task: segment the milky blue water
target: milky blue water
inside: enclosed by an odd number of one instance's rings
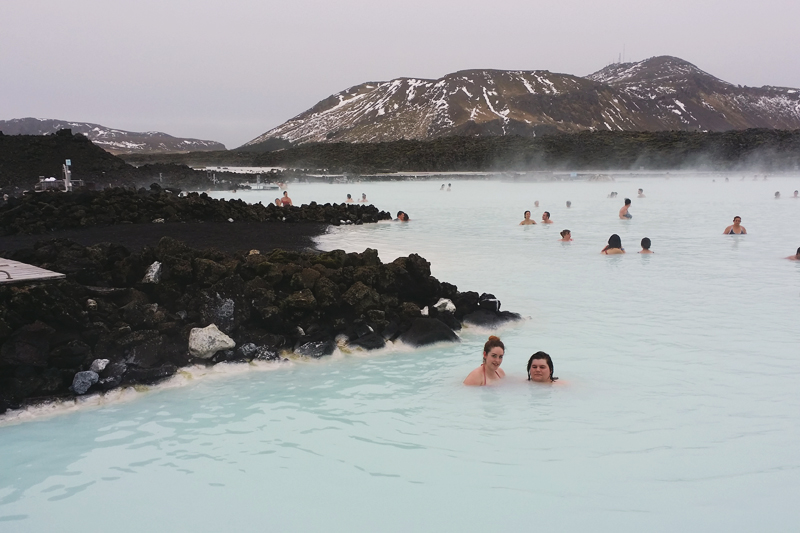
[[[0,531],[222,531],[478,531],[547,528],[558,531],[795,531],[800,515],[796,502],[800,479],[800,263],[783,259],[800,247],[800,201],[788,198],[800,185],[798,177],[763,180],[698,176],[668,179],[624,177],[605,183],[570,182],[536,183],[454,181],[452,192],[439,192],[440,181],[343,185],[291,184],[289,192],[295,203],[338,201],[364,193],[381,209],[408,211],[412,222],[337,228],[319,240],[320,249],[378,249],[384,262],[415,251],[431,261],[433,274],[466,290],[495,293],[505,308],[525,315],[527,320],[499,332],[506,344],[506,381],[497,387],[465,388],[460,381],[479,364],[486,331],[463,330],[461,343],[414,350],[397,347],[375,354],[343,354],[321,361],[296,361],[263,370],[225,372],[135,394],[131,399],[0,426]],[[555,386],[526,383],[524,363],[538,349],[552,354],[560,381]],[[524,209],[551,212],[554,225],[518,227]],[[611,233],[618,233],[628,253],[619,257],[598,254]],[[734,215],[741,215],[748,236],[722,236]],[[624,196],[633,198],[630,222],[617,219]],[[654,255],[639,256],[639,240],[650,236]],[[250,201],[271,200],[276,194],[251,192],[238,195]],[[572,229],[573,243],[557,242],[563,228]],[[640,186],[648,198],[635,198]]]

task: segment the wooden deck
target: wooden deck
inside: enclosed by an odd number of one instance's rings
[[[62,279],[66,276],[60,273],[51,271],[23,263],[0,258],[0,284],[6,284],[32,281]]]

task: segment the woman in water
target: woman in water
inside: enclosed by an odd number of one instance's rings
[[[800,261],[800,248],[798,248],[795,255],[791,256],[788,256],[787,259],[792,260]]]
[[[538,224],[533,220],[531,218],[531,212],[527,210],[524,213],[524,220],[520,222],[519,226],[520,225],[533,225]]]
[[[561,237],[560,242],[570,242],[574,239],[571,238],[571,234],[570,230],[566,229],[565,229],[560,232]]]
[[[554,365],[551,358],[546,352],[538,351],[530,357],[527,366],[528,380],[541,383],[552,383],[559,378],[553,376]]]
[[[607,255],[625,254],[625,251],[621,244],[621,240],[618,234],[612,234],[608,241],[608,245],[600,252]]]
[[[504,345],[500,338],[495,336],[490,336],[483,349],[483,363],[469,374],[463,383],[469,386],[483,386],[495,383],[505,377],[505,372],[500,368],[504,354]]]
[[[284,207],[291,206],[293,205],[291,198],[288,195],[288,191],[284,191],[283,193],[283,197],[281,198],[281,202]]]
[[[736,215],[733,219],[733,224],[725,228],[724,234],[729,235],[739,235],[748,234],[744,226],[741,226],[741,217]]]

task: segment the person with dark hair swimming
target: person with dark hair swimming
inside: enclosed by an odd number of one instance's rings
[[[741,235],[748,234],[744,226],[741,226],[741,217],[736,215],[733,219],[733,224],[725,228],[723,234],[730,235]]]
[[[641,242],[642,250],[638,253],[643,254],[650,254],[655,253],[650,250],[651,244],[651,240],[646,237],[641,240]]]
[[[483,353],[483,363],[469,374],[466,378],[463,383],[469,386],[483,386],[495,383],[505,377],[505,372],[500,368],[504,354],[504,345],[498,336],[490,336],[484,346]]]
[[[398,211],[397,214],[397,219],[396,217],[395,221],[405,222],[409,222],[409,218],[407,214],[403,211]]]
[[[351,194],[347,194],[346,197],[346,203],[352,203],[354,202],[352,197]]]
[[[558,377],[553,377],[554,367],[551,357],[546,353],[542,351],[538,351],[531,356],[527,364],[528,381],[543,383],[552,383],[558,379]]]
[[[644,198],[647,196],[645,196],[642,188],[639,188],[638,191],[638,198]]]
[[[800,198],[800,191],[796,190],[795,190],[793,194],[792,198],[796,199]]]
[[[632,216],[628,211],[632,202],[629,198],[625,198],[624,202],[624,206],[620,209],[619,214],[619,218],[622,219],[630,219],[633,217]]]
[[[527,209],[524,213],[524,220],[519,223],[519,225],[533,225],[537,224],[536,221],[532,220],[531,217],[531,212]]]
[[[569,229],[565,229],[560,232],[561,237],[560,242],[570,242],[574,239],[571,238],[571,232]]]
[[[607,255],[625,254],[625,251],[621,244],[621,238],[616,234],[612,234],[609,239],[607,246],[600,252]]]
[[[796,252],[796,254],[792,256],[789,256],[785,259],[800,261],[800,247],[799,247]]]
[[[550,220],[550,216],[551,216],[549,211],[545,211],[542,216],[542,219],[543,223],[548,224],[552,224],[553,222],[554,221]]]

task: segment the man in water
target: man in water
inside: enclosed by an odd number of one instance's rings
[[[548,224],[552,224],[553,222],[554,221],[550,220],[550,213],[547,211],[545,211],[542,216],[542,219],[543,223]]]
[[[791,256],[788,256],[787,259],[792,260],[800,261],[800,248],[798,248],[795,255]]]
[[[353,203],[353,200],[351,194],[347,194],[346,197],[346,203]]]
[[[644,198],[646,197],[643,192],[643,190],[644,189],[640,188],[638,190],[638,198]]]
[[[620,209],[619,214],[619,218],[622,219],[630,219],[633,217],[632,216],[628,211],[631,204],[631,200],[627,198],[625,198],[625,205]]]
[[[641,240],[641,242],[642,250],[638,253],[643,254],[650,254],[655,253],[650,250],[651,244],[651,240],[646,237]]]
[[[533,225],[537,224],[535,221],[530,218],[531,216],[531,211],[525,211],[524,214],[524,220],[519,223],[519,225]]]

